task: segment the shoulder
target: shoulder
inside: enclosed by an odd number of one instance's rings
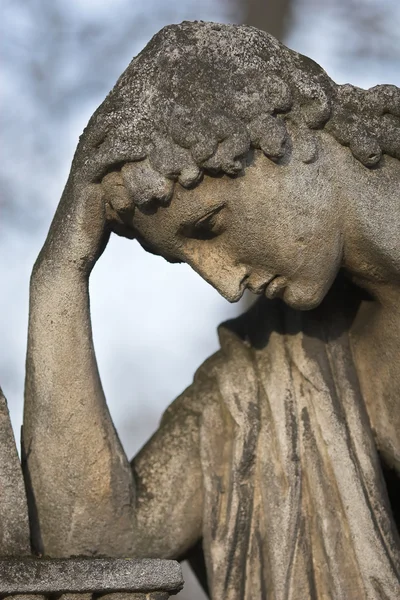
[[[168,407],[164,413],[161,422],[161,426],[171,423],[176,420],[187,419],[191,421],[196,421],[202,414],[206,406],[217,401],[218,389],[216,384],[215,373],[219,366],[224,361],[220,350],[211,356],[199,367],[194,376],[193,381]]]
[[[236,318],[222,323],[218,329],[220,347],[218,351],[208,358],[196,371],[192,384],[173,402],[169,405],[162,417],[161,426],[177,419],[181,420],[185,417],[190,420],[201,417],[205,409],[211,405],[220,402],[221,390],[227,381],[243,386],[245,380],[250,378],[250,373],[253,362],[253,351],[259,335],[266,330],[265,315],[264,305],[257,301],[248,311]]]

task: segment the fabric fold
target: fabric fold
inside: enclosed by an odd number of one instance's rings
[[[255,332],[241,330],[240,320],[220,327],[221,351],[207,368],[207,377],[211,378],[218,402],[208,402],[202,418],[201,447],[205,487],[204,546],[211,592],[213,600],[362,600],[398,600],[400,589],[398,543],[377,453],[354,367],[345,323],[324,324],[312,314],[292,311],[280,302],[269,303],[268,317],[256,325]]]

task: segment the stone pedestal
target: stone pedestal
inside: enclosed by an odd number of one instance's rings
[[[72,558],[58,559],[40,558],[30,555],[30,536],[26,493],[5,397],[0,390],[0,598],[4,600],[8,597],[13,600],[44,600],[57,598],[59,600],[93,600],[91,598],[109,600],[165,600],[183,589],[183,580],[180,565],[176,561],[153,559],[112,558]]]
[[[175,561],[155,559],[105,558],[82,558],[52,559],[28,557],[24,558],[0,559],[0,595],[3,599],[10,595],[18,600],[30,600],[33,595],[36,600],[58,596],[65,600],[92,600],[93,595],[109,600],[165,600],[183,589],[183,580],[180,565]]]

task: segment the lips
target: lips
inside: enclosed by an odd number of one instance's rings
[[[277,276],[275,275],[270,278],[270,279],[265,282],[264,282],[257,286],[255,286],[250,283],[246,283],[246,287],[253,293],[257,295],[263,294],[268,286]]]
[[[270,279],[265,288],[264,294],[267,298],[272,299],[276,297],[281,296],[283,291],[286,286],[286,282],[285,278],[279,275],[276,275]]]
[[[264,294],[268,298],[274,298],[282,291],[286,284],[286,280],[282,276],[278,275],[274,275],[265,282],[257,286],[251,284],[246,282],[245,287],[249,289],[253,293],[257,295]]]
[[[255,288],[252,286],[247,286],[249,290],[253,293],[257,295],[263,294],[265,290],[268,284],[269,283],[264,283],[259,286]]]

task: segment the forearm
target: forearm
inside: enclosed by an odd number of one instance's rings
[[[50,254],[45,246],[31,278],[30,306],[23,441],[44,551],[52,555],[104,553],[109,555],[124,554],[132,545],[133,482],[130,468],[115,431],[107,408],[99,376],[93,347],[90,317],[87,270],[81,268],[80,261],[85,256],[62,256],[61,251]],[[57,221],[46,244],[57,244]],[[68,235],[79,239],[80,233],[68,231]]]
[[[199,416],[192,404],[199,404],[191,390],[187,390],[175,404],[172,417],[158,430],[133,463],[138,485],[137,497],[133,498],[133,475],[114,430],[102,391],[91,341],[88,292],[88,285],[83,276],[63,271],[60,275],[61,282],[37,272],[32,278],[24,427],[25,447],[45,553],[55,556],[75,554],[94,554],[179,558],[201,537],[202,493],[199,448]]]
[[[98,372],[92,340],[88,286],[90,271],[105,245],[105,218],[100,209],[102,200],[100,187],[90,186],[79,192],[67,187],[57,211],[47,239],[34,268],[31,280],[30,305],[23,440],[25,448],[27,471],[33,494],[34,517],[40,527],[41,550],[50,555],[58,556],[74,554],[143,555],[179,557],[201,536],[202,495],[199,444],[199,417],[191,407],[181,407],[178,415],[163,425],[133,464],[138,487],[135,492],[132,472],[114,429],[106,404]]]

